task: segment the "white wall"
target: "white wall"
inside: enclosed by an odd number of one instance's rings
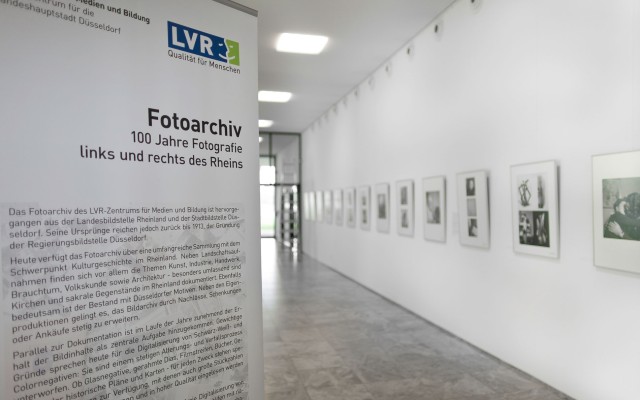
[[[359,95],[352,93],[303,134],[303,191],[334,189],[387,182],[392,184],[392,233],[386,234],[350,228],[310,221],[304,222],[304,251],[350,277],[494,355],[580,400],[640,400],[640,276],[593,267],[592,244],[591,155],[640,149],[640,3],[635,0],[483,0],[478,10],[467,0],[460,0],[441,16],[441,37],[433,33],[433,24],[412,41],[415,53],[409,58],[403,48],[391,58],[391,75],[382,67],[373,74],[373,87],[366,80],[358,87]],[[556,260],[515,254],[512,249],[511,206],[509,183],[510,165],[555,159],[560,167],[560,258]],[[419,194],[423,176],[447,175],[448,233],[445,245],[422,240],[422,208],[416,204],[416,237],[400,237],[395,230],[395,181],[412,178]],[[455,173],[486,168],[490,173],[491,211],[491,249],[485,250],[461,246],[452,216],[456,212]]]

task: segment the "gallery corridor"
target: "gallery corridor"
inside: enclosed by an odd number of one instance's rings
[[[508,366],[346,278],[310,257],[292,252],[270,239],[263,239],[262,244],[265,386],[266,400],[390,400],[394,399],[459,400],[555,400],[568,398],[523,373]]]

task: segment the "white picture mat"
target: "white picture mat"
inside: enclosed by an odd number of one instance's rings
[[[593,218],[594,262],[595,266],[640,273],[640,242],[631,240],[621,240],[605,238],[603,234],[604,219],[603,210],[603,179],[635,178],[640,177],[640,151],[593,156],[592,160],[593,174]]]
[[[346,225],[351,228],[355,228],[357,219],[356,214],[356,192],[355,188],[349,188],[345,190],[344,194],[345,200],[345,211]]]
[[[436,176],[436,177],[423,178],[422,185],[423,188],[421,201],[423,205],[423,220],[424,238],[427,240],[442,242],[446,242],[446,226],[447,222],[446,215],[446,180],[445,176]],[[437,197],[440,223],[429,223],[429,216],[433,211],[428,210],[427,197],[427,193],[432,193],[435,192],[439,192]]]
[[[557,166],[556,161],[546,161],[542,162],[516,165],[511,167],[512,222],[513,248],[515,252],[548,257],[557,258],[559,254],[559,216]],[[548,212],[549,247],[524,244],[520,243],[520,211],[527,212]],[[541,209],[538,205],[538,182],[530,182],[533,188],[531,195],[531,205],[522,207],[519,200],[520,196],[518,190],[521,180],[526,177],[536,178],[541,176],[544,181],[543,185],[544,195],[544,204]]]
[[[397,224],[398,234],[404,236],[413,236],[415,223],[414,218],[414,184],[413,180],[404,180],[396,182],[397,194]],[[407,191],[406,204],[402,204],[402,192],[405,187]],[[407,226],[403,226],[403,222],[406,222]]]
[[[375,188],[375,203],[374,210],[376,221],[376,227],[377,231],[382,233],[386,233],[390,232],[390,185],[387,183],[383,183],[381,184],[377,184]],[[382,211],[385,217],[380,219],[380,212]],[[381,200],[384,201],[384,204],[380,204]],[[380,210],[380,207],[383,207],[383,210]]]
[[[490,244],[489,209],[488,175],[485,170],[461,173],[457,174],[457,186],[460,244],[483,248],[489,248]],[[467,210],[467,199],[475,199],[477,214],[476,216],[469,216]],[[474,179],[475,185],[475,194],[472,196],[467,196],[467,179]],[[475,220],[477,224],[476,230],[477,236],[471,236],[469,233],[469,225],[471,218]]]
[[[328,190],[324,192],[324,221],[329,224],[332,224],[333,220],[333,209],[332,192]]]
[[[359,225],[362,230],[370,230],[371,224],[371,208],[370,193],[371,191],[369,186],[363,186],[358,188],[357,205],[358,217]]]
[[[336,189],[333,193],[334,218],[336,226],[342,226],[344,218],[343,213],[343,191],[340,189]]]

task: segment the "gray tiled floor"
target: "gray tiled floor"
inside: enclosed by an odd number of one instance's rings
[[[482,352],[355,283],[307,256],[293,254],[270,240],[263,240],[263,290],[265,369],[265,391],[267,400],[418,400],[556,400],[568,398],[536,380]]]

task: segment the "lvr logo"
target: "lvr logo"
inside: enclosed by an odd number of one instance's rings
[[[222,38],[208,33],[175,23],[168,21],[168,47],[219,61],[239,66],[240,64],[239,43],[231,40]]]

